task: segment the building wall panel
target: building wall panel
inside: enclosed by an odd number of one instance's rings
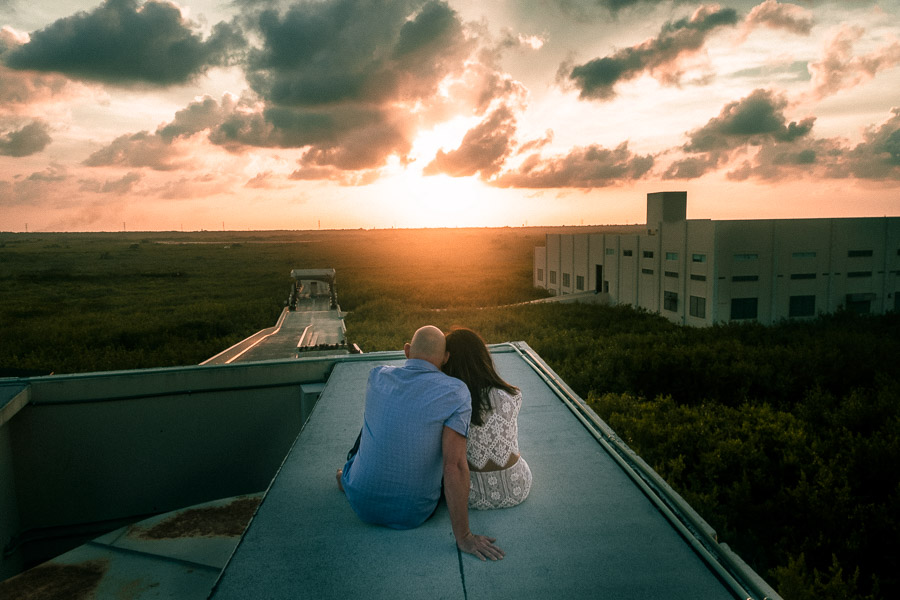
[[[536,264],[543,260],[547,271],[556,270],[555,280],[544,285],[554,293],[575,293],[580,276],[585,280],[585,290],[606,291],[611,304],[629,304],[659,313],[673,321],[693,325],[705,325],[732,320],[733,309],[742,318],[768,324],[790,318],[807,318],[844,307],[863,312],[881,313],[900,309],[900,218],[896,217],[875,218],[805,219],[724,221],[664,219],[638,233],[548,234],[545,254],[535,253]],[[667,196],[648,195],[648,214],[664,215]],[[650,199],[657,201],[654,210],[650,210]],[[562,274],[569,273],[566,286]]]

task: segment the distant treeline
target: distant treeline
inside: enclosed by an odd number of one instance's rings
[[[626,307],[545,304],[495,307],[541,297],[545,292],[531,287],[532,248],[544,241],[540,229],[461,229],[457,230],[170,234],[0,235],[0,366],[70,372],[198,363],[257,330],[273,325],[290,289],[290,268],[335,267],[339,304],[347,313],[348,338],[367,351],[399,349],[418,325],[472,326],[490,342],[523,340],[533,347],[592,407],[718,531],[720,541],[728,543],[788,600],[900,598],[897,541],[900,529],[900,315],[865,317],[844,313],[768,327],[748,324],[695,329],[677,326],[660,317]]]

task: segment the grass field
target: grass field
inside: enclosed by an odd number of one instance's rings
[[[274,324],[288,296],[291,268],[335,267],[340,307],[352,313],[347,324],[352,327],[354,311],[371,312],[373,307],[400,304],[414,309],[482,306],[509,303],[541,296],[531,285],[531,254],[544,237],[538,229],[485,229],[338,231],[239,233],[0,234],[0,320],[3,324],[0,367],[61,373],[196,364],[254,332]],[[397,331],[398,337],[379,341],[362,328],[348,334],[366,350],[399,348],[410,333]]]

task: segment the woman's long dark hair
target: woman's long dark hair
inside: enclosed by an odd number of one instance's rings
[[[453,328],[446,336],[446,348],[449,353],[449,358],[442,371],[461,380],[468,386],[472,400],[472,425],[483,425],[485,413],[490,409],[489,395],[491,388],[499,388],[511,394],[518,394],[518,389],[506,382],[497,374],[490,354],[482,338],[474,331],[464,328]]]

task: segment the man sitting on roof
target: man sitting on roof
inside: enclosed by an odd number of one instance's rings
[[[414,528],[425,522],[435,511],[443,489],[458,549],[481,558],[502,559],[505,553],[493,544],[496,539],[471,533],[468,520],[469,471],[466,456],[466,441],[471,413],[471,397],[465,384],[442,373],[440,368],[448,359],[444,334],[436,326],[425,326],[416,331],[410,343],[404,345],[407,360],[404,366],[379,366],[372,369],[368,378],[363,425],[356,451],[337,474],[339,487],[344,491],[352,508],[363,521],[398,529]]]

